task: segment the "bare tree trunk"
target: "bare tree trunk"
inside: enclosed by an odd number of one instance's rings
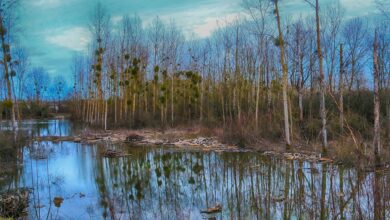
[[[19,106],[18,98],[16,94],[17,94],[15,90],[15,84],[13,80],[12,81],[12,77],[11,79],[12,91],[14,99],[14,105],[16,106],[15,111],[16,109],[15,117],[17,117],[17,119],[20,123],[21,119],[21,116]]]
[[[278,30],[279,35],[278,40],[280,51],[280,60],[282,68],[283,76],[283,101],[284,117],[284,121],[285,139],[287,148],[290,148],[291,146],[290,134],[289,123],[288,101],[287,93],[288,85],[288,74],[287,65],[285,61],[284,41],[281,28],[281,24],[279,11],[278,4],[278,0],[275,0],[274,3],[277,22]]]
[[[258,121],[259,107],[260,91],[260,83],[261,85],[260,77],[258,78],[259,82],[257,84],[256,89],[257,87],[256,94],[256,99],[255,114],[255,118],[256,128],[258,128],[259,119]],[[259,72],[259,75],[261,75],[262,67],[261,65]]]
[[[387,144],[388,143],[390,143],[390,103],[388,103],[387,106],[387,136],[388,140]],[[388,148],[390,145],[388,144]]]
[[[117,122],[117,101],[118,99],[117,92],[115,92],[114,103],[114,117],[115,125]]]
[[[291,141],[293,141],[293,125],[292,114],[292,110],[291,101],[290,97],[288,97],[288,101],[289,113],[290,127]]]
[[[199,107],[200,111],[200,123],[204,122],[203,121],[203,110],[204,106],[203,108],[204,92],[204,80],[202,80],[200,88],[200,109]],[[202,74],[202,79],[204,79],[204,77]]]
[[[325,95],[325,86],[323,68],[323,58],[321,44],[321,32],[320,27],[319,6],[319,0],[316,0],[316,19],[317,39],[317,53],[319,61],[320,81],[320,112],[322,124],[322,147],[323,153],[326,153],[328,145],[327,140],[327,131],[326,127],[327,121],[326,116]]]
[[[343,95],[344,89],[344,80],[343,71],[344,73],[343,64],[343,44],[340,44],[340,64],[339,83],[339,107],[340,113],[339,117],[340,129],[340,133],[342,134],[344,130],[344,103],[343,99],[344,99]]]
[[[171,126],[175,125],[174,124],[174,73],[172,73],[171,86]]]
[[[106,132],[107,128],[107,123],[108,109],[108,100],[105,100],[105,107],[104,122],[104,129]]]
[[[7,96],[9,103],[10,101],[11,113],[11,117],[12,129],[15,130],[17,129],[17,124],[15,114],[15,105],[13,102],[12,91],[12,87],[10,79],[10,72],[9,68],[8,63],[11,57],[9,53],[9,45],[5,42],[5,38],[6,30],[3,18],[0,14],[0,24],[3,31],[1,31],[1,38],[3,57],[3,64],[5,77],[7,89]],[[8,47],[8,52],[7,50]]]
[[[301,35],[300,33],[300,29],[298,29],[297,32],[297,51],[299,74],[298,96],[299,108],[299,118],[301,123],[303,123],[304,116],[303,111],[303,93],[304,81],[304,77],[303,58],[304,58],[300,41]]]
[[[224,88],[223,89],[224,85],[222,85],[220,91],[221,89],[221,100],[222,106],[221,104],[222,110],[223,125],[224,129],[226,125],[225,108],[225,101],[223,92]]]
[[[269,120],[273,119],[272,118],[272,95],[271,84],[270,67],[269,69],[270,64],[269,64],[268,60],[265,61],[266,65],[266,71],[267,89],[267,112]],[[265,57],[267,60],[267,55]]]
[[[373,139],[374,151],[375,157],[378,158],[380,153],[380,107],[379,86],[379,75],[378,54],[378,49],[377,34],[377,30],[375,31],[374,48],[374,55],[373,59],[374,63],[374,141]]]

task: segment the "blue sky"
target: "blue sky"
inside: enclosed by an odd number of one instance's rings
[[[92,10],[98,1],[94,0],[24,0],[22,4],[21,23],[22,32],[19,43],[26,48],[33,66],[42,66],[52,75],[62,75],[70,81],[71,74],[70,69],[72,58],[75,53],[85,52],[90,41],[89,31],[87,25]],[[101,2],[108,10],[114,24],[119,23],[124,15],[131,15],[138,14],[142,19],[145,26],[157,15],[164,20],[174,19],[179,27],[181,27],[186,37],[202,38],[210,35],[219,25],[230,22],[238,16],[243,16],[242,0],[102,0]],[[373,0],[339,0],[346,11],[346,18],[357,16],[373,17],[377,12]],[[311,13],[310,9],[303,0],[284,0],[282,6],[282,12],[297,15]],[[320,0],[322,5],[337,0]]]

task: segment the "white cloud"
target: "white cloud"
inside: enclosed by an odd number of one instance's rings
[[[113,25],[118,25],[121,21],[122,23],[123,18],[124,17],[120,15],[116,15],[111,17],[111,21]]]
[[[70,2],[66,0],[35,0],[31,2],[34,6],[43,7],[57,7],[63,4],[64,3]]]
[[[156,15],[167,24],[173,19],[173,20],[183,32],[187,39],[196,38],[204,38],[209,36],[219,27],[227,26],[240,16],[243,16],[240,4],[241,0],[232,0],[228,3],[223,0],[216,0],[216,1],[198,5],[181,7],[167,10],[162,10],[156,13],[156,10],[145,11],[140,14],[144,27],[148,27],[154,19]]]
[[[226,26],[230,24],[234,21],[239,18],[239,14],[237,13],[233,13],[220,17],[208,17],[206,18],[199,24],[194,25],[193,31],[198,37],[203,38],[209,37],[217,28]]]
[[[348,17],[362,16],[366,16],[372,14],[376,12],[376,6],[374,0],[342,0],[340,1],[342,5],[342,6],[346,8],[348,15]]]
[[[51,44],[71,50],[80,52],[88,50],[87,49],[87,47],[91,40],[91,37],[89,32],[87,28],[81,27],[73,27],[71,28],[59,30],[51,30],[47,31],[46,37],[46,41],[50,43]]]

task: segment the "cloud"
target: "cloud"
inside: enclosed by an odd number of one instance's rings
[[[31,2],[34,6],[41,7],[57,7],[63,4],[69,2],[66,0],[35,0]]]
[[[172,19],[182,31],[187,39],[194,38],[204,38],[209,36],[219,27],[224,27],[231,23],[240,16],[242,16],[241,0],[218,0],[214,1],[210,1],[197,4],[180,6],[181,7],[173,7],[168,9],[160,10],[156,13],[156,9],[145,11],[140,14],[144,27],[148,27],[157,14],[165,23],[169,23]]]
[[[89,32],[87,28],[81,27],[71,27],[73,28],[69,28],[60,30],[56,30],[52,31],[52,30],[47,31],[46,40],[48,42],[53,45],[54,45],[68,49],[73,51],[82,52],[87,50],[88,45],[91,41],[91,37]]]
[[[111,21],[113,25],[118,25],[121,21],[122,23],[123,18],[124,17],[120,15],[116,15],[111,17]]]
[[[376,6],[374,0],[342,0],[340,1],[343,7],[346,8],[348,16],[346,17],[364,16],[371,15],[369,14],[373,14],[377,11]]]
[[[197,24],[194,25],[193,30],[194,34],[199,37],[201,38],[205,38],[210,36],[213,32],[214,31],[220,27],[222,27],[226,26],[230,24],[234,21],[239,18],[240,14],[238,13],[233,13],[224,16],[218,17],[208,17],[204,19],[201,23]]]

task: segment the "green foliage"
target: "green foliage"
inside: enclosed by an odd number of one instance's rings
[[[7,109],[11,109],[13,105],[13,102],[10,100],[6,100],[2,102],[2,104],[3,108]]]
[[[192,169],[194,173],[198,175],[203,171],[204,167],[198,163],[196,163],[193,167]]]
[[[158,73],[159,71],[159,66],[157,64],[154,68],[154,73]]]
[[[7,62],[11,62],[12,59],[10,54],[7,54],[5,57],[5,58]]]
[[[165,96],[161,96],[159,97],[159,101],[161,104],[165,104],[166,103],[166,99]]]
[[[188,179],[188,183],[192,185],[195,184],[195,180],[193,176],[192,176]]]
[[[97,71],[101,71],[102,69],[102,65],[100,64],[96,64],[94,67],[95,70]]]
[[[279,38],[275,38],[274,41],[274,45],[277,47],[279,47],[283,45],[284,44],[283,40],[282,40]]]
[[[280,93],[282,90],[282,86],[281,82],[280,82],[276,80],[272,80],[271,83],[271,89],[274,94]]]
[[[8,54],[10,51],[10,45],[8,44],[4,44],[4,49]]]
[[[2,25],[0,25],[0,35],[4,35],[3,36],[7,34],[7,29]]]

